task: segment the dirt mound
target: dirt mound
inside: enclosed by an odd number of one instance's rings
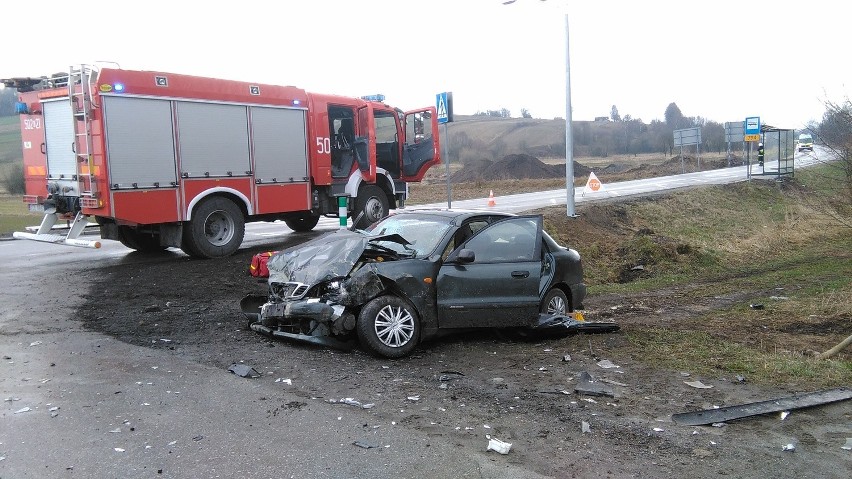
[[[518,179],[544,179],[565,177],[565,167],[558,165],[549,165],[530,155],[522,154],[511,154],[496,162],[485,160],[479,160],[467,163],[463,169],[454,174],[451,178],[453,182],[467,182]],[[583,176],[588,175],[590,169],[574,161],[574,176]]]
[[[708,170],[713,169],[719,169],[728,167],[727,161],[723,158],[700,158],[700,166],[698,157],[690,155],[684,155],[683,159],[677,154],[659,165],[653,165],[643,164],[626,172],[640,176],[646,176],[642,174],[652,172],[657,176],[682,174]]]

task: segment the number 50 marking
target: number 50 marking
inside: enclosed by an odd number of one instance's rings
[[[321,154],[326,153],[331,153],[331,147],[330,138],[326,137],[316,137],[317,152]]]

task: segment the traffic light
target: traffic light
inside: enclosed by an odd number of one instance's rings
[[[764,147],[763,143],[759,143],[758,148],[758,162],[760,166],[764,166]]]

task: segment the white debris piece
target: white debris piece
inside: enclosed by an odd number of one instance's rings
[[[492,437],[489,441],[487,448],[487,451],[494,451],[504,455],[508,454],[511,449],[512,445],[511,443],[508,443]]]
[[[125,452],[125,449],[116,447],[116,448],[113,449],[117,452]]]
[[[601,360],[596,364],[600,367],[605,369],[620,368],[620,366],[613,363],[609,360]]]
[[[795,445],[791,443],[790,443],[788,444],[787,444],[782,447],[782,451],[787,451],[794,452],[795,450]]]
[[[41,342],[43,341],[35,341],[31,343],[30,342],[30,346],[37,346],[43,343]]]
[[[701,389],[706,389],[713,388],[713,386],[711,385],[707,385],[698,380],[694,380],[696,381],[684,381],[684,383],[691,387]]]
[[[17,414],[29,412],[32,410],[30,407],[25,407],[15,411],[16,412],[13,414]]]
[[[582,433],[590,433],[590,425],[588,422],[584,421],[582,421],[581,425],[581,429]]]
[[[790,412],[788,411],[782,411],[780,414],[780,420],[784,420],[789,416]]]
[[[288,378],[278,378],[274,381],[277,383],[283,383],[287,385],[292,385],[292,380]]]
[[[846,442],[842,447],[841,445],[841,449],[848,450],[852,451],[852,438],[846,438]]]
[[[664,432],[664,429],[662,428],[657,427],[652,429],[654,430],[652,431],[657,432]]]

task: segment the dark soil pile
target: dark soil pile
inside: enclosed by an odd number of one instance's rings
[[[522,179],[544,179],[565,177],[565,166],[545,164],[537,158],[527,154],[511,154],[496,162],[485,160],[480,160],[466,164],[464,168],[453,175],[451,179],[456,183],[481,181]],[[575,176],[583,176],[588,175],[590,169],[574,161]]]

